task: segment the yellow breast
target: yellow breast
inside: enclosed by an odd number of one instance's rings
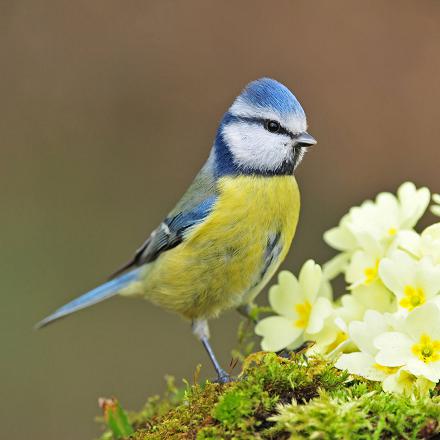
[[[272,275],[286,255],[294,235],[298,219],[300,204],[299,192],[294,176],[258,177],[254,176],[222,177],[218,183],[219,196],[211,213],[204,221],[193,229],[179,246],[162,254],[153,264],[145,279],[144,292],[149,299],[165,308],[175,311],[190,319],[215,316],[222,310],[239,304],[248,292],[258,293],[262,286]],[[278,252],[268,264],[266,253],[271,237],[277,237]]]

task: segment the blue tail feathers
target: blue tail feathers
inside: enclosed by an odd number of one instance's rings
[[[137,268],[105,283],[86,293],[63,306],[57,310],[52,314],[41,321],[34,327],[39,328],[43,327],[56,320],[82,309],[93,305],[109,298],[115,295],[123,288],[127,286],[132,282],[138,279],[141,268]]]

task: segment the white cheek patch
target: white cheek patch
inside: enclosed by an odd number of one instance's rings
[[[263,171],[273,171],[279,168],[286,161],[290,161],[293,154],[291,140],[288,136],[268,132],[263,126],[244,122],[237,122],[226,125],[223,129],[222,133],[237,165]]]
[[[265,119],[279,121],[281,125],[293,133],[301,133],[307,130],[307,124],[305,116],[302,114],[293,113],[287,118],[271,109],[258,107],[251,104],[243,100],[240,97],[235,100],[234,104],[230,107],[229,112],[233,115],[239,117],[257,117]]]

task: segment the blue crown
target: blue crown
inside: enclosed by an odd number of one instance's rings
[[[296,98],[287,87],[275,80],[268,78],[261,78],[248,84],[242,92],[239,98],[256,107],[265,108],[269,108],[277,112],[282,115],[288,115],[295,114],[300,117],[305,117],[304,111]]]

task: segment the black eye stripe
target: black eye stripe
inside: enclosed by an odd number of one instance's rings
[[[237,120],[262,125],[265,127],[268,122],[273,121],[269,119],[260,118],[256,117],[243,117],[239,116],[241,117],[237,117]],[[285,128],[280,124],[279,123],[279,127],[278,131],[272,133],[275,134],[281,134],[286,135],[293,139],[297,137],[298,136],[294,134],[290,131]],[[276,121],[274,121],[278,123],[280,122]]]
[[[280,125],[279,130],[278,128],[277,134],[283,134],[288,136],[292,138],[294,138],[295,137],[293,133],[291,133],[291,132]]]

